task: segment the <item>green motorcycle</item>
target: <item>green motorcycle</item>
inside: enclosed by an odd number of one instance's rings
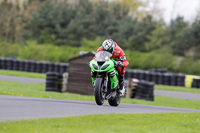
[[[114,63],[114,59],[110,59],[110,58],[112,55],[112,54],[106,51],[100,51],[95,55],[96,57],[96,59],[92,60],[89,65],[91,69],[92,74],[93,74],[92,78],[93,82],[92,83],[94,88],[95,94],[95,100],[98,106],[99,105],[103,105],[104,101],[104,100],[108,100],[109,104],[112,106],[118,106],[120,103],[121,98],[119,93],[118,92],[119,86],[119,82],[118,78],[119,76],[118,71],[116,71]]]

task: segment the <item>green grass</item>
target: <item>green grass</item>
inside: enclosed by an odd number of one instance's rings
[[[199,133],[200,129],[200,113],[160,113],[156,114],[115,114],[93,115],[73,117],[53,118],[38,119],[36,120],[31,120],[0,122],[0,133],[12,133],[10,132],[19,133],[147,133],[145,132],[152,133]]]
[[[34,97],[49,98],[62,99],[81,100],[90,101],[94,101],[94,96],[88,96],[76,94],[66,93],[46,92],[45,91],[45,85],[41,84],[36,84],[24,83],[5,81],[0,81],[0,95],[8,95],[19,96]],[[137,104],[150,105],[165,106],[172,107],[187,108],[196,109],[200,109],[200,101],[189,100],[183,99],[173,98],[161,96],[155,96],[155,101],[153,102],[143,100],[129,99],[124,98],[120,101],[123,103]]]
[[[181,87],[173,86],[159,85],[155,85],[155,89],[162,90],[178,91],[186,92],[199,93],[200,93],[200,88],[196,89],[198,88],[189,88]]]
[[[46,78],[46,74],[33,73],[29,72],[14,71],[6,70],[0,70],[0,75],[5,75],[16,76],[25,77],[40,78],[44,79]],[[200,89],[194,88],[189,88],[181,87],[173,86],[159,85],[155,85],[155,89],[164,90],[178,91],[187,92],[200,93]]]
[[[28,77],[37,78],[41,78],[45,79],[46,78],[46,74],[35,73],[29,72],[14,71],[6,70],[0,70],[0,75],[8,75],[13,76]]]

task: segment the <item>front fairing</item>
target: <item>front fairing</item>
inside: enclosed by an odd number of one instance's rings
[[[96,54],[96,59],[92,59],[94,60],[90,61],[90,64],[89,65],[92,71],[93,72],[97,72],[97,76],[98,78],[103,76],[104,78],[105,76],[105,74],[113,72],[113,71],[116,72],[115,73],[109,76],[109,88],[112,89],[116,88],[118,84],[118,77],[117,79],[118,72],[116,71],[114,71],[115,70],[115,66],[113,61],[114,60],[109,58],[112,56],[110,53],[103,51],[100,52]]]
[[[99,52],[95,55],[96,59],[96,61],[100,62],[104,62],[108,60],[112,55],[112,54],[106,51],[101,51]]]
[[[99,52],[95,55],[96,59],[92,60],[89,65],[93,72],[109,72],[115,69],[114,64],[114,62],[109,58],[113,55],[106,51],[101,51]]]

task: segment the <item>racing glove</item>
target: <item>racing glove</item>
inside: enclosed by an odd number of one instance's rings
[[[115,66],[125,67],[124,66],[124,65],[122,61],[116,61],[114,62]]]

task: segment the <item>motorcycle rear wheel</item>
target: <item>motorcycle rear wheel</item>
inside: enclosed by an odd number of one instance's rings
[[[105,98],[105,93],[103,91],[103,78],[96,78],[95,85],[95,100],[98,106],[99,105],[103,105]]]

